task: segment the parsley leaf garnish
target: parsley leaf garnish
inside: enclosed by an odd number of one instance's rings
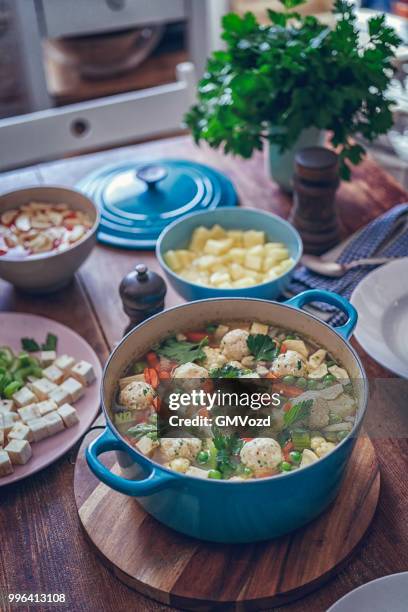
[[[248,348],[257,361],[272,361],[279,353],[279,347],[277,344],[270,336],[262,334],[257,334],[253,335],[249,335],[247,340],[247,344]]]
[[[156,347],[155,348],[156,353],[181,364],[202,360],[206,355],[202,348],[208,344],[208,338],[205,338],[198,343],[193,343],[186,341],[177,341],[175,337],[169,338]]]
[[[216,459],[217,461],[217,468],[222,474],[224,478],[230,477],[237,469],[238,463],[233,461],[233,458],[238,455],[243,445],[243,441],[235,434],[229,435],[223,435],[217,427],[213,427],[213,443],[217,451]]]
[[[293,424],[298,421],[302,420],[309,416],[309,413],[313,403],[313,400],[305,400],[293,405],[285,414],[284,417],[284,422],[285,428]]]
[[[247,373],[251,370],[243,370],[229,364],[227,364],[219,368],[214,368],[209,371],[210,378],[237,378],[243,373]]]

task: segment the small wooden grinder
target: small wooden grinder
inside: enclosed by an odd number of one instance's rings
[[[294,191],[294,205],[290,220],[299,232],[303,240],[305,253],[319,255],[336,245],[339,241],[339,231],[337,214],[335,204],[335,196],[339,183],[338,171],[339,167],[337,153],[323,147],[310,147],[299,150],[296,155],[295,162]]]
[[[160,312],[164,309],[164,301],[167,290],[166,284],[160,275],[152,271],[149,271],[146,265],[142,264],[137,264],[134,269],[122,279],[119,289],[120,296],[122,300],[124,312],[128,315],[130,321],[125,331],[126,334],[137,325],[146,319]]]

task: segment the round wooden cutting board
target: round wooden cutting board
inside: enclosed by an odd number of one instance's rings
[[[173,607],[194,610],[222,609],[241,610],[260,610],[295,600],[317,588],[343,565],[362,538],[372,519],[378,502],[380,487],[380,475],[373,445],[366,437],[357,441],[341,491],[335,503],[320,517],[301,530],[278,539],[254,544],[236,545],[214,544],[193,539],[178,533],[160,524],[143,510],[135,500],[113,491],[97,480],[89,470],[84,457],[84,448],[99,432],[91,432],[86,438],[79,452],[75,472],[74,490],[80,520],[92,546],[106,564],[121,581],[143,594]],[[113,453],[105,455],[104,462],[116,472],[120,473]]]

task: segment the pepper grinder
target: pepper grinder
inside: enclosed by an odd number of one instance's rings
[[[134,269],[122,279],[119,289],[120,296],[122,300],[124,312],[126,313],[130,320],[129,324],[125,330],[125,334],[146,319],[160,312],[164,309],[164,301],[167,290],[166,284],[160,275],[152,271],[148,270],[147,266],[143,264],[137,264]]]
[[[295,158],[294,195],[294,205],[290,219],[294,226],[299,232],[302,238],[304,246],[304,252],[309,254],[320,255],[334,246],[339,242],[339,230],[337,214],[335,203],[335,195],[339,185],[338,166],[338,157],[335,152],[323,147],[308,147],[298,151]]]

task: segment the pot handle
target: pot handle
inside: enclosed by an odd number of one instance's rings
[[[165,473],[160,473],[154,465],[148,465],[149,473],[146,478],[139,480],[129,480],[113,473],[99,461],[99,455],[105,452],[114,451],[127,451],[124,443],[117,439],[107,427],[102,434],[90,443],[86,451],[86,458],[88,465],[93,473],[105,484],[115,490],[126,495],[138,497],[147,496],[161,490],[170,484],[174,477]],[[146,466],[138,460],[136,452],[131,458],[144,468]]]
[[[314,302],[321,302],[329,304],[336,307],[349,317],[344,325],[333,328],[346,339],[349,339],[352,334],[357,323],[358,313],[352,304],[345,298],[336,293],[324,290],[317,290],[307,290],[295,296],[284,302],[286,304],[300,309],[305,305]]]

